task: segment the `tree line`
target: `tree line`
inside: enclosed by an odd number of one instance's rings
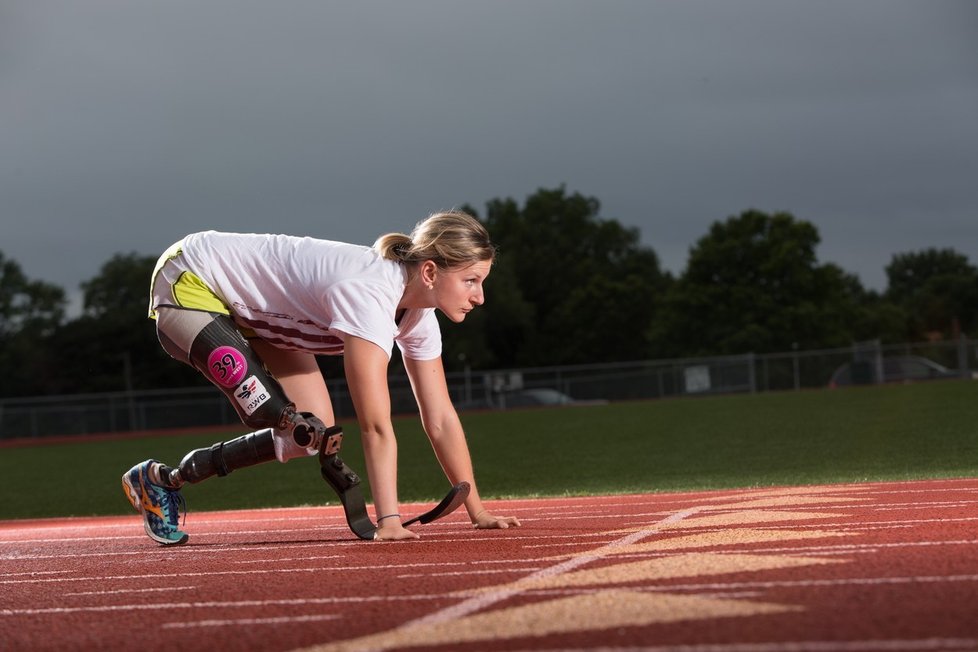
[[[877,337],[885,343],[954,338],[978,330],[978,270],[965,255],[948,248],[896,253],[886,267],[887,287],[883,292],[865,289],[857,278],[836,265],[817,261],[818,229],[786,212],[746,211],[716,222],[691,248],[685,269],[676,276],[662,269],[655,250],[640,243],[640,231],[601,217],[599,200],[559,188],[538,190],[521,205],[512,199],[491,199],[483,212],[464,206],[487,226],[500,252],[486,285],[487,305],[469,315],[463,325],[443,325],[445,366],[450,370],[537,366],[838,347]],[[18,263],[0,253],[0,396],[5,397],[192,386],[206,383],[195,371],[168,358],[156,340],[153,323],[146,316],[149,280],[157,257],[118,253],[102,266],[97,276],[81,284],[83,307],[79,317],[66,317],[67,297],[63,288],[26,277]],[[343,373],[336,360],[320,361],[327,375]]]

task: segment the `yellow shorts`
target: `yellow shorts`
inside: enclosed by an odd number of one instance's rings
[[[153,319],[157,318],[157,308],[164,306],[172,306],[215,313],[231,315],[229,308],[203,280],[189,270],[182,255],[182,241],[176,243],[167,249],[160,258],[155,267],[151,283],[149,317]]]

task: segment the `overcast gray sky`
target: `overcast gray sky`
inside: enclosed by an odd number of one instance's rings
[[[369,244],[382,232],[407,229],[431,211],[507,197],[522,201],[539,188],[559,186],[601,200],[602,215],[636,227],[669,271],[682,272],[690,248],[714,222],[750,208],[787,211],[819,227],[819,261],[837,263],[875,290],[885,287],[884,267],[895,252],[952,246],[978,264],[978,2],[943,0],[492,1],[0,0],[0,251],[19,262],[29,277],[56,283],[72,293],[117,251],[155,255],[185,233],[207,229],[293,233]]]

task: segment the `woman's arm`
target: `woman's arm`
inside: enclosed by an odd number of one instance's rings
[[[451,484],[466,480],[472,487],[465,504],[471,521],[477,528],[504,528],[521,525],[516,517],[496,517],[484,509],[475,481],[471,459],[461,422],[450,398],[441,358],[423,361],[405,358],[404,362],[420,409],[423,426],[439,461]]]
[[[376,344],[348,334],[344,344],[344,369],[360,427],[367,471],[369,477],[378,524],[376,539],[395,539],[418,538],[417,534],[402,528],[400,516],[394,516],[400,510],[397,495],[397,444],[391,418],[391,408],[389,390],[387,382],[388,360],[387,354]]]

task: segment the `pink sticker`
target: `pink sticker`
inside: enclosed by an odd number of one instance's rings
[[[242,353],[233,347],[221,346],[214,350],[208,357],[208,368],[213,379],[220,385],[226,387],[236,387],[247,372],[247,364]]]

